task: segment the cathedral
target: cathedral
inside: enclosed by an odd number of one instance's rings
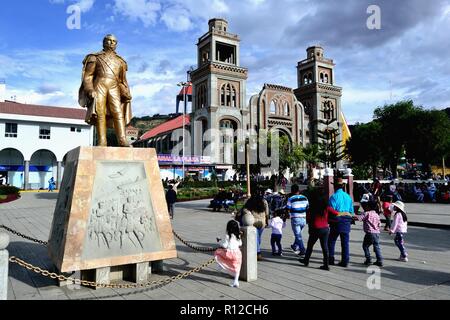
[[[341,108],[342,88],[335,85],[334,63],[332,59],[325,58],[323,48],[319,46],[309,47],[306,51],[306,57],[297,64],[297,89],[275,84],[264,84],[259,94],[252,96],[248,102],[246,98],[246,82],[248,78],[248,69],[240,64],[240,37],[230,32],[226,19],[210,19],[208,32],[199,38],[197,45],[197,68],[190,72],[192,87],[192,108],[189,118],[190,141],[185,142],[185,155],[208,157],[217,170],[232,170],[232,166],[236,161],[235,149],[236,142],[245,139],[244,135],[249,131],[258,132],[265,130],[287,136],[291,143],[306,146],[307,144],[320,142],[319,131],[325,128],[327,120],[337,119],[330,126],[339,130],[335,141],[345,141],[349,134]],[[158,147],[152,138],[147,142],[149,147]],[[215,132],[228,132],[220,135],[219,141],[213,136]],[[165,150],[172,150],[173,144],[169,141]]]
[[[265,84],[259,94],[251,97],[250,101],[246,102],[246,81],[248,77],[248,70],[240,65],[240,41],[239,36],[229,32],[227,21],[222,19],[211,19],[209,23],[209,31],[198,40],[198,68],[191,73],[193,92],[193,103],[191,119],[195,129],[191,131],[192,145],[200,148],[193,153],[199,155],[202,150],[208,150],[203,143],[194,143],[205,139],[204,134],[208,129],[248,130],[254,128],[257,132],[261,129],[275,130],[288,137],[292,143],[303,145],[319,142],[318,131],[323,129],[325,125],[321,120],[338,119],[333,124],[339,131],[341,140],[344,123],[341,110],[341,102],[342,88],[335,85],[333,60],[325,58],[323,48],[316,46],[308,48],[306,58],[297,63],[297,89],[274,84]],[[215,152],[210,149],[211,155],[217,155],[213,163],[228,164],[231,160],[226,151]]]

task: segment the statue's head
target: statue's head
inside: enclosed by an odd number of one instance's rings
[[[103,48],[106,50],[110,50],[115,51],[117,47],[117,43],[118,43],[117,39],[114,35],[110,34],[109,34],[107,35],[106,35],[103,41]]]

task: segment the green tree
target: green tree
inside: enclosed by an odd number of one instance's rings
[[[413,158],[417,161],[422,163],[424,171],[430,172],[430,164],[441,164],[442,158],[448,157],[450,154],[450,120],[444,111],[436,110],[419,110],[411,116],[411,120],[412,126],[407,140],[406,141],[406,154],[409,159]]]
[[[302,148],[299,144],[292,143],[286,135],[282,135],[278,137],[279,143],[279,174],[285,174],[288,168],[293,172],[291,173],[297,174],[303,162],[303,153]]]
[[[414,105],[412,100],[398,102],[395,104],[386,105],[375,109],[374,116],[375,121],[379,122],[381,126],[381,130],[379,138],[379,145],[382,149],[388,162],[392,173],[395,179],[397,176],[397,165],[404,152],[406,143],[408,140],[413,124],[413,115],[422,109]]]
[[[309,186],[314,184],[313,173],[313,169],[316,168],[320,161],[320,156],[319,145],[317,144],[308,144],[307,146],[303,148],[303,160],[306,162],[307,166],[307,178]]]
[[[271,157],[274,153],[271,149],[272,143],[278,146],[279,165],[278,170],[279,174],[285,174],[288,168],[293,172],[291,173],[297,174],[301,167],[304,159],[303,156],[303,151],[301,146],[296,144],[292,144],[290,140],[286,135],[274,136],[269,135],[266,137],[260,137],[258,145],[260,147],[267,147],[268,153]],[[250,174],[259,174],[265,166],[261,163],[259,157],[256,164],[250,164]],[[235,170],[241,174],[246,174],[246,164],[238,164],[234,166]],[[237,144],[235,144],[235,153],[238,149]],[[276,139],[276,141],[272,141],[272,139]]]
[[[322,130],[318,130],[317,134],[320,139],[319,146],[320,153],[319,155],[322,162],[328,167],[337,168],[337,162],[341,160],[346,156],[343,142],[338,139],[340,135],[340,130],[332,125],[338,122],[336,118],[330,118],[332,119],[320,120],[318,121],[327,126]],[[325,114],[331,110],[329,104],[323,105],[322,111]]]
[[[373,121],[366,124],[359,124],[355,125],[351,137],[347,143],[347,153],[353,166],[366,167],[371,168],[373,178],[376,178],[377,168],[384,162],[382,145],[384,144],[380,140],[382,133],[382,124],[378,121]]]

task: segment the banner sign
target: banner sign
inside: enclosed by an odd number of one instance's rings
[[[211,164],[211,157],[205,156],[184,156],[186,157],[172,155],[170,154],[158,154],[158,162],[163,163],[183,163],[183,158],[185,164]]]

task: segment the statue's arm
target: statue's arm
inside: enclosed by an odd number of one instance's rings
[[[127,80],[126,73],[126,69],[124,69],[123,76],[123,82],[128,88],[129,86]]]
[[[94,80],[96,65],[96,60],[95,56],[90,56],[86,59],[85,64],[85,69],[84,74],[83,83],[85,90],[89,93],[90,97],[94,91]]]
[[[127,80],[126,73],[128,69],[126,62],[123,64],[122,73],[122,79],[123,83],[126,87],[128,92],[128,97],[131,101],[131,94]]]
[[[124,62],[123,66],[122,70],[123,69],[122,73],[123,75],[123,83],[128,87],[129,87],[128,84],[126,74],[128,70],[128,67],[126,62]]]

